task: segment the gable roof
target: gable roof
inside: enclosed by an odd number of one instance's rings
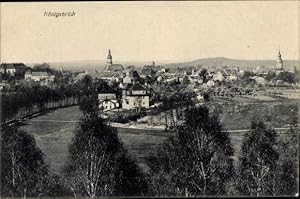
[[[46,72],[42,72],[40,71],[36,72],[32,71],[34,72],[26,72],[26,74],[29,74],[33,76],[50,76],[50,74]]]
[[[142,85],[138,84],[133,84],[132,87],[131,85],[129,89],[135,91],[146,90]]]
[[[124,71],[124,68],[122,64],[113,64],[109,66],[108,65],[107,71]]]
[[[29,68],[23,63],[2,63],[0,66],[0,68],[11,69],[24,69]]]
[[[102,93],[98,94],[98,100],[102,101],[105,100],[116,100],[116,94],[114,93]]]

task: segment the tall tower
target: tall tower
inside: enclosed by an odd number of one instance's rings
[[[276,69],[279,70],[283,70],[283,62],[281,56],[280,50],[279,49],[277,60],[277,64]]]
[[[112,58],[111,52],[109,48],[107,59],[107,65],[106,69],[107,69],[111,66],[112,66],[113,63]]]
[[[153,67],[155,67],[155,61],[153,61],[152,64]]]

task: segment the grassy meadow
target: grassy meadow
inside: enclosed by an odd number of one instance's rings
[[[68,145],[71,141],[76,126],[76,122],[81,115],[81,113],[77,105],[48,112],[23,122],[21,128],[25,130],[34,136],[38,145],[46,155],[46,160],[50,163],[52,171],[58,172],[66,160],[68,151]],[[275,127],[283,127],[284,124],[289,123],[294,119],[297,118],[298,108],[298,104],[292,103],[266,102],[264,103],[246,103],[248,104],[229,103],[225,106],[213,107],[219,109],[220,119],[224,127],[229,130],[238,129],[245,129],[250,127],[250,118],[256,116],[256,117],[260,116],[271,125]],[[137,159],[142,170],[146,172],[148,169],[146,162],[146,158],[156,153],[156,150],[171,134],[162,130],[128,129],[130,128],[118,128],[118,135],[131,156]],[[235,150],[235,159],[238,157],[243,137],[243,133],[237,133],[230,133],[231,142]]]

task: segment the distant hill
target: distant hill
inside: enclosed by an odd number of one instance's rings
[[[268,69],[275,68],[276,66],[276,60],[243,60],[233,59],[222,57],[217,57],[215,58],[210,58],[198,59],[190,62],[176,63],[165,64],[164,66],[167,68],[173,68],[180,67],[178,68],[185,67],[201,67],[199,66],[206,67],[211,67],[213,68],[223,66],[235,67],[239,67],[242,69],[247,69],[251,68],[262,67]],[[292,69],[295,65],[296,69],[300,67],[299,61],[295,60],[283,60],[285,69]]]

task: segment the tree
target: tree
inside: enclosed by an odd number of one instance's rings
[[[84,114],[98,114],[99,109],[98,102],[95,98],[85,96],[81,98],[79,102],[79,108],[83,113]]]
[[[275,191],[276,195],[294,196],[298,193],[298,189],[299,185],[297,181],[297,177],[299,176],[299,159],[298,161],[299,155],[299,135],[296,129],[290,129],[286,134],[282,134],[279,139],[278,144],[279,159],[278,160],[276,170],[276,176],[275,174],[276,180]]]
[[[277,136],[276,132],[272,129],[268,129],[262,121],[258,120],[253,120],[251,124],[251,128],[250,132],[245,135],[242,145],[241,150],[241,156],[239,157],[238,170],[238,174],[237,187],[240,194],[245,195],[259,196],[266,195],[270,195],[274,194],[276,162],[278,159],[278,153],[275,148],[277,144],[276,140]]]
[[[104,121],[95,114],[86,114],[81,120],[79,127],[75,134],[69,149],[69,157],[64,169],[65,174],[68,182],[75,195],[87,196],[92,198],[96,196],[105,196],[113,193],[115,183],[114,181],[114,177],[116,161],[114,156],[120,147],[117,136],[116,131],[104,123]]]
[[[44,63],[42,64],[38,64],[33,66],[33,70],[37,71],[50,72],[51,71],[50,67],[48,63]]]
[[[48,174],[48,166],[44,160],[44,155],[41,150],[37,148],[36,143],[33,137],[25,132],[14,127],[9,127],[3,131],[2,137],[1,154],[1,195],[11,197],[20,197],[25,198],[28,196],[32,197],[41,195],[44,188],[40,186],[40,182],[43,181]]]
[[[191,82],[190,81],[188,77],[186,75],[183,79],[182,84],[187,85]]]
[[[274,71],[270,71],[267,73],[266,80],[270,81],[274,79],[276,77],[276,73]]]
[[[69,154],[68,159],[64,167],[63,171],[66,181],[73,193],[74,197],[81,196],[79,197],[87,196],[91,198],[98,196],[106,196],[116,194],[123,196],[124,195],[135,195],[139,193],[144,193],[146,190],[143,176],[135,162],[127,156],[127,154],[118,138],[116,129],[106,124],[105,120],[102,119],[94,109],[87,109],[79,124],[71,143],[69,147]]]
[[[191,108],[186,111],[184,123],[176,128],[176,135],[168,139],[159,153],[160,154],[155,163],[151,164],[152,170],[151,176],[153,177],[150,183],[152,192],[156,194],[172,194],[189,196],[212,195],[222,195],[226,194],[225,188],[234,173],[233,160],[233,151],[228,134],[221,126],[217,115],[213,114],[209,114],[208,108],[200,106]],[[167,190],[161,190],[164,186]],[[169,184],[159,184],[163,182]]]
[[[208,71],[206,68],[202,68],[199,74],[200,77],[205,78],[205,76]]]
[[[279,73],[277,77],[275,78],[278,80],[282,80],[284,82],[291,83],[295,83],[296,81],[296,79],[295,74],[287,71],[285,71],[280,73]]]

